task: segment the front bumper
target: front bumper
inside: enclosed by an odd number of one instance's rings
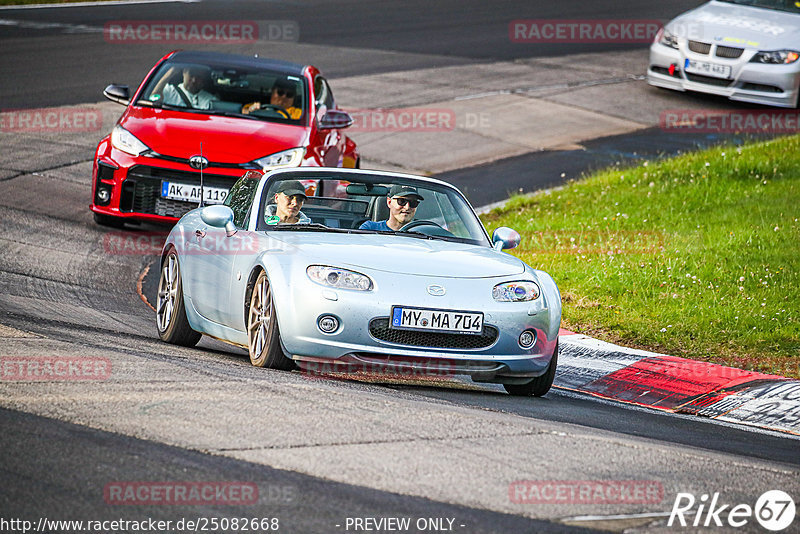
[[[428,278],[422,283],[419,276],[397,274],[384,278],[379,274],[371,272],[381,290],[374,292],[362,292],[322,290],[314,284],[294,280],[290,299],[280,298],[282,281],[273,280],[282,341],[286,352],[303,367],[311,371],[375,371],[420,374],[439,376],[450,374],[471,376],[474,381],[513,383],[528,381],[546,372],[556,346],[561,315],[560,298],[555,287],[542,286],[542,296],[534,302],[515,303],[495,302],[490,296],[497,279],[477,279]],[[484,331],[482,335],[438,333],[394,330],[387,336],[389,314],[393,305],[468,311],[482,311],[484,315]],[[332,334],[322,334],[317,324],[319,318],[326,315],[335,316],[341,326]],[[427,284],[446,284],[449,298],[428,295],[425,291]],[[520,347],[519,337],[523,331],[535,332],[536,340],[531,348]],[[485,299],[476,298],[476,295],[486,295]]]
[[[200,185],[200,173],[185,163],[152,157],[130,155],[112,147],[108,137],[99,144],[94,160],[91,210],[98,214],[133,220],[167,223],[173,223],[186,213],[197,207],[199,203],[168,199],[161,196],[161,188],[162,180],[191,185]],[[203,174],[203,185],[227,190],[243,175],[246,169],[233,166],[229,168],[207,168]],[[108,199],[104,201],[99,193],[103,189],[109,192]]]
[[[733,100],[780,107],[793,107],[797,106],[800,89],[800,61],[786,65],[774,65],[749,62],[758,51],[744,48],[738,58],[718,57],[718,53],[732,54],[728,50],[734,50],[733,54],[738,53],[736,48],[708,43],[708,52],[702,53],[694,52],[690,49],[688,40],[680,38],[678,50],[658,43],[651,44],[647,80],[650,85],[681,91],[693,91],[723,96]],[[731,78],[725,79],[687,73],[683,68],[687,59],[712,63],[731,67]],[[671,66],[674,73],[669,73]]]

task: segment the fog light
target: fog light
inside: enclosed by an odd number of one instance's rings
[[[326,334],[330,334],[336,331],[339,327],[339,320],[335,316],[329,315],[324,315],[318,318],[318,327],[320,331]]]
[[[99,185],[96,193],[97,203],[100,204],[106,204],[110,202],[111,194],[110,187],[105,185]]]
[[[536,340],[536,336],[534,331],[529,330],[525,330],[520,334],[518,342],[520,346],[524,349],[530,349],[534,344]]]

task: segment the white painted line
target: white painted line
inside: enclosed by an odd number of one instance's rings
[[[654,518],[669,517],[672,512],[656,512],[652,513],[623,514],[613,515],[608,515],[604,516],[600,515],[593,515],[577,516],[562,518],[561,521],[593,521],[616,520],[640,518]]]
[[[0,7],[0,10],[12,10],[33,9],[54,8],[77,7],[111,6],[124,5],[163,3],[196,3],[203,0],[113,0],[109,1],[92,1],[68,3],[42,4],[13,5]]]

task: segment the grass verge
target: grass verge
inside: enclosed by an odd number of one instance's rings
[[[522,244],[511,252],[530,265],[549,272],[559,285],[563,300],[563,327],[620,344],[741,368],[800,378],[800,135],[740,146],[725,146],[643,164],[637,168],[604,171],[556,190],[512,198],[504,207],[482,216],[488,230],[508,225],[522,234]]]

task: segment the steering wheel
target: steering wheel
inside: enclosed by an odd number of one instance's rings
[[[426,220],[413,220],[402,227],[397,231],[404,232],[409,231],[415,228],[422,226],[432,226],[450,234],[447,230],[446,230],[440,225],[432,221]]]
[[[283,107],[275,105],[269,104],[262,104],[256,109],[261,110],[273,111],[282,114],[286,119],[291,119],[289,113]]]

